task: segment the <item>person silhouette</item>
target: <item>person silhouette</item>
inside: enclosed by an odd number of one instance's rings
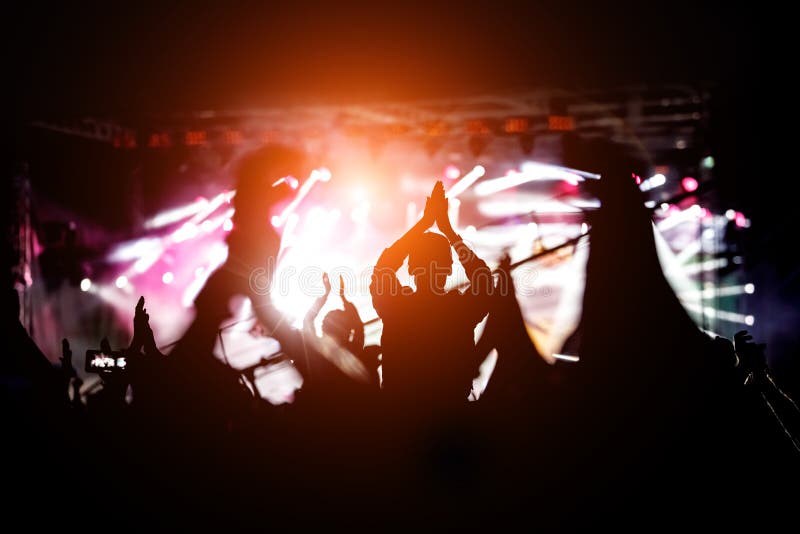
[[[292,328],[272,304],[269,293],[272,277],[276,269],[281,237],[270,222],[277,209],[290,198],[294,191],[283,177],[307,175],[310,171],[305,154],[298,150],[280,145],[267,145],[243,157],[237,167],[237,189],[233,202],[236,210],[232,219],[233,227],[227,238],[228,254],[226,262],[210,276],[194,303],[197,313],[195,319],[173,351],[172,355],[212,354],[219,326],[229,315],[229,301],[237,295],[246,296],[251,300],[257,318],[271,336],[279,341],[283,351],[294,356],[302,350],[302,340],[299,332]]]
[[[376,263],[370,288],[373,305],[383,322],[381,345],[383,353],[382,366],[383,391],[390,402],[397,402],[406,407],[447,408],[466,404],[479,363],[475,349],[474,328],[489,311],[489,295],[493,286],[491,273],[485,262],[476,255],[453,229],[448,217],[448,204],[442,183],[438,181],[426,203],[422,218],[397,241],[383,252]],[[471,284],[466,292],[445,289],[448,276],[452,273],[451,246],[455,250]],[[401,285],[396,273],[406,258],[417,290]],[[427,231],[435,222],[444,235]]]
[[[379,383],[378,368],[379,363],[380,347],[373,345],[364,347],[364,325],[354,304],[346,298],[343,276],[339,276],[339,296],[342,301],[344,308],[330,311],[324,318],[322,324],[322,331],[324,335],[330,337],[341,347],[347,350],[360,360],[368,374],[368,382],[377,388]],[[331,284],[327,273],[323,273],[323,279],[324,293],[314,303],[307,313],[304,319],[304,329],[307,334],[314,333],[314,322],[321,309],[325,305],[331,290]]]

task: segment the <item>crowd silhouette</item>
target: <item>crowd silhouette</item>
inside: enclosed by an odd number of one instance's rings
[[[571,342],[581,356],[579,364],[545,364],[526,331],[507,257],[493,273],[451,226],[443,184],[435,183],[420,220],[377,258],[369,292],[383,326],[380,346],[364,346],[364,325],[340,278],[338,290],[343,307],[325,315],[319,335],[314,322],[333,289],[326,273],[323,294],[308,311],[302,329],[292,328],[264,291],[278,262],[280,236],[268,220],[293,192],[279,177],[309,174],[308,158],[298,150],[272,144],[244,157],[239,166],[233,231],[228,234],[229,259],[210,277],[194,303],[197,315],[178,343],[165,354],[157,348],[143,296],[136,305],[131,343],[119,349],[102,340],[100,353],[118,355],[116,367],[99,371],[104,387],[83,402],[68,340],[63,340],[61,369],[51,366],[20,323],[17,292],[8,290],[1,367],[8,507],[52,511],[29,518],[32,523],[54,521],[66,527],[84,513],[104,528],[264,527],[389,529],[596,528],[601,525],[666,526],[738,524],[744,514],[761,524],[790,503],[800,453],[798,408],[779,388],[766,365],[763,348],[742,331],[733,341],[707,336],[691,321],[664,277],[656,255],[650,214],[629,177],[638,164],[613,144],[576,140],[567,152],[568,164],[600,173],[604,179],[592,184],[603,207],[588,214],[591,231],[582,317]],[[274,407],[260,399],[252,376],[225,365],[213,353],[218,332],[230,314],[229,301],[237,295],[249,298],[264,333],[280,342],[282,361],[291,360],[304,379],[293,403]],[[467,402],[480,365],[493,349],[498,360],[488,387],[476,402]],[[465,289],[446,289],[455,254],[470,282]],[[396,273],[406,259],[415,288],[401,285]],[[475,342],[475,327],[488,315],[482,336]]]

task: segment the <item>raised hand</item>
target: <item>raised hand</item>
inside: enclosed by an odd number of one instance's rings
[[[437,225],[440,230],[452,241],[457,237],[449,219],[449,202],[445,195],[444,188],[441,181],[437,181],[431,195],[431,201],[435,215]]]
[[[129,346],[128,350],[135,353],[139,352],[146,335],[146,330],[148,327],[148,323],[149,317],[144,307],[144,297],[140,296],[136,306],[133,322],[133,337]]]
[[[424,209],[422,218],[419,224],[423,227],[422,230],[423,231],[433,225],[436,220],[436,214],[434,210],[434,205],[432,201],[431,202],[431,197],[426,197],[426,203]]]
[[[447,215],[448,202],[446,198],[442,181],[437,181],[435,184],[430,197],[434,213],[438,224],[438,222],[442,217]]]
[[[331,290],[331,286],[328,274],[327,273],[323,273],[323,277],[324,295],[326,297],[328,296]]]

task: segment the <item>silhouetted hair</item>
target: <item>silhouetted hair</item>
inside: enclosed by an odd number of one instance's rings
[[[353,330],[349,314],[344,310],[333,310],[324,317],[322,325],[322,329],[325,334],[334,338],[341,345],[349,345],[351,334]]]
[[[274,186],[275,182],[284,177],[291,175],[300,180],[304,179],[310,171],[308,167],[306,154],[301,150],[282,145],[267,145],[241,157],[235,166],[235,174],[237,178],[237,191],[233,201],[238,214],[248,214],[263,213],[264,209],[291,196],[294,191],[284,182]]]

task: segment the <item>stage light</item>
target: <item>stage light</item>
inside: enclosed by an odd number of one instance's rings
[[[670,207],[671,206],[667,203],[661,203],[660,206],[661,210],[664,211],[668,211]]]
[[[728,209],[727,211],[726,209],[725,215],[727,219],[732,221],[733,220],[736,218],[736,213],[734,210],[730,209]]]
[[[524,117],[510,117],[505,120],[504,125],[504,131],[509,134],[521,134],[527,132],[529,128],[529,120]]]
[[[316,177],[317,180],[324,182],[328,182],[332,178],[332,174],[330,170],[326,167],[322,167],[311,172],[311,177]]]
[[[162,281],[163,283],[168,285],[172,283],[174,279],[174,277],[173,273],[168,271],[169,272],[165,272],[162,276]]]
[[[115,284],[117,288],[122,289],[128,285],[128,279],[126,276],[122,275],[116,279]]]
[[[481,177],[485,175],[485,168],[481,165],[476,165],[472,170],[465,175],[447,191],[447,196],[452,199],[461,194]]]
[[[223,223],[223,230],[226,232],[230,232],[233,228],[233,223],[231,219],[226,219]]]
[[[296,195],[288,205],[284,209],[280,215],[272,217],[271,221],[273,226],[277,228],[283,225],[289,216],[299,205],[308,194],[316,182],[326,182],[330,180],[332,176],[331,172],[326,167],[321,167],[312,171],[308,179],[300,186]]]
[[[185,134],[185,144],[188,146],[196,146],[205,145],[207,142],[207,132],[203,130],[198,130],[194,131],[187,131]]]
[[[746,218],[743,213],[740,212],[736,212],[735,217],[735,223],[737,227],[742,228],[746,227],[748,226],[748,222]]]
[[[557,166],[533,162],[526,162],[522,164],[520,172],[510,175],[485,181],[475,187],[475,193],[479,196],[486,196],[533,181],[544,180],[560,180],[565,181],[574,186],[586,177],[599,178],[599,175],[584,172]]]
[[[86,278],[83,278],[80,283],[80,287],[81,291],[86,292],[88,292],[91,287],[92,284],[90,279]]]
[[[588,224],[584,222],[585,223],[581,223],[581,234],[585,234],[588,232],[589,228],[588,229]]]
[[[456,166],[451,164],[446,167],[443,174],[445,178],[452,180],[458,179],[461,174],[460,170]]]
[[[693,192],[697,190],[699,186],[698,182],[695,178],[686,176],[681,181],[681,185],[685,192]]]
[[[715,230],[712,228],[708,228],[703,231],[702,237],[705,239],[710,240],[711,240],[715,238],[716,234]]]
[[[666,177],[662,174],[659,173],[640,183],[640,189],[643,191],[647,191],[660,186],[664,185],[666,182]],[[636,176],[638,184],[640,182],[640,178]]]
[[[203,197],[199,197],[193,202],[185,206],[168,210],[158,214],[144,223],[144,227],[148,229],[158,228],[173,223],[197,213],[208,205],[209,201]]]
[[[200,226],[203,231],[206,232],[210,232],[214,229],[214,225],[213,221],[207,219],[202,222]]]
[[[575,129],[575,122],[573,117],[569,116],[553,115],[548,117],[548,129],[552,131],[571,131]]]
[[[577,362],[580,360],[579,356],[554,353],[552,355],[554,359],[565,361],[573,362]]]
[[[159,248],[159,249],[151,251],[141,257],[134,263],[133,268],[135,272],[139,273],[143,273],[147,271],[159,258],[163,252],[163,248]]]
[[[752,284],[727,286],[718,287],[709,281],[703,290],[689,290],[680,292],[678,297],[682,300],[697,301],[701,299],[713,299],[721,297],[737,296],[743,294],[750,294],[754,288],[747,286],[752,286]]]
[[[195,238],[199,233],[198,227],[195,223],[191,222],[186,222],[177,230],[172,234],[173,241],[177,243]]]
[[[701,163],[704,169],[713,169],[715,165],[715,161],[713,157],[712,156],[708,156],[704,158],[703,159]]]
[[[655,207],[656,205],[656,201],[654,200],[647,200],[649,201],[645,201],[644,206],[651,209]]]
[[[753,326],[754,324],[754,316],[750,315],[747,315],[745,318],[745,324],[748,326]]]
[[[755,290],[754,284],[750,283],[746,283],[748,284],[745,284],[744,289],[745,293],[749,294],[753,294]]]

